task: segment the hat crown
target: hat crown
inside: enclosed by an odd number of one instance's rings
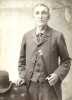
[[[0,71],[0,89],[5,88],[7,88],[8,87],[10,82],[9,81],[9,76],[8,72],[4,71]]]

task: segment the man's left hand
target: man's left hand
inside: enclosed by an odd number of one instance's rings
[[[51,76],[47,76],[46,79],[47,81],[48,79],[48,81],[50,85],[50,86],[54,86],[58,80],[58,78],[57,74],[53,73],[51,74],[49,75]]]

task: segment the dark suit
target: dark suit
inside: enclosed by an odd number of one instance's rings
[[[46,70],[47,71],[49,75],[50,74],[54,72],[58,75],[59,79],[57,83],[53,86],[55,87],[49,87],[49,89],[47,89],[48,87],[46,82],[45,81],[45,85],[41,84],[39,85],[42,86],[42,89],[40,90],[42,92],[42,96],[45,92],[44,98],[43,96],[42,98],[38,100],[62,100],[61,89],[61,83],[63,79],[64,79],[68,72],[70,68],[70,60],[66,45],[63,34],[51,28],[47,27],[46,31],[42,37],[41,38],[39,42],[37,42],[36,36],[35,32],[37,31],[35,29],[31,31],[24,35],[23,41],[22,41],[20,57],[19,62],[19,67],[18,65],[20,77],[26,79],[24,78],[29,79],[30,79],[35,82],[37,83],[38,78],[40,79],[38,80],[41,80],[43,76],[43,80],[47,75],[44,69],[44,65]],[[38,51],[38,50],[42,50],[45,63],[45,65],[41,58],[37,58],[39,59],[35,62],[35,56]],[[34,94],[36,97],[35,93],[38,93],[39,91],[38,89],[40,88],[38,86],[36,87],[36,83],[34,87],[37,89],[33,89],[33,91],[32,90],[33,86],[31,83],[32,86],[30,86],[30,89],[33,95],[34,92]],[[44,72],[41,76],[38,77],[38,71],[39,73],[39,74],[43,72],[43,70]],[[33,66],[34,68],[34,72],[32,76],[31,75],[31,74],[33,70]],[[58,61],[59,60],[60,57],[60,65]],[[33,99],[36,100],[37,100],[37,98]],[[40,68],[39,70],[37,69]],[[46,99],[45,97],[46,95]]]

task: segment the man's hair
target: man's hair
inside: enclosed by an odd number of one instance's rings
[[[40,4],[36,4],[33,8],[34,9],[39,6],[41,6],[45,7],[48,11],[49,13],[49,9],[50,10],[48,6],[43,3],[38,3]]]

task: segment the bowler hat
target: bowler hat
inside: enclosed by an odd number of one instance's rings
[[[0,94],[5,93],[9,90],[10,90],[12,86],[12,82],[10,81],[9,80],[9,76],[8,72],[3,70],[4,71],[0,71]]]

